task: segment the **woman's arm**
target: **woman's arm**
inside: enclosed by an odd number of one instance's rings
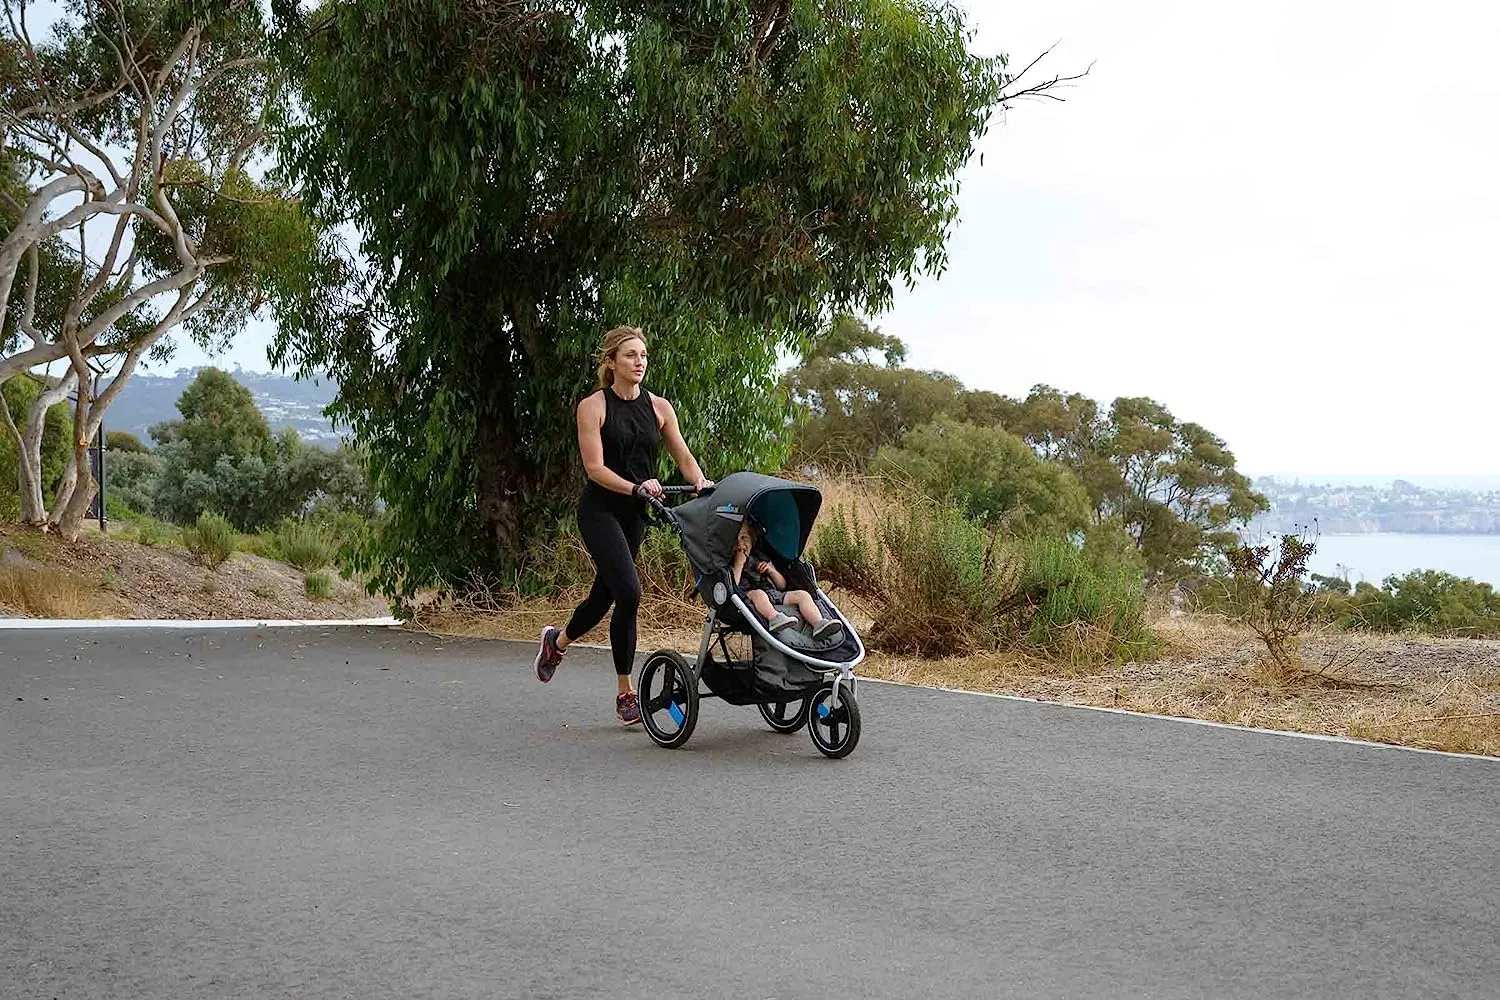
[[[610,491],[627,495],[634,494],[635,485],[606,467],[604,463],[601,431],[605,415],[605,406],[602,392],[597,392],[584,399],[577,408],[577,428],[579,447],[586,474],[591,481]]]
[[[687,480],[696,487],[703,488],[709,484],[682,436],[675,411],[670,402],[662,397],[653,395],[652,400],[662,434],[670,453],[679,469]]]

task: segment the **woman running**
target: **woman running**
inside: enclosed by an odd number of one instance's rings
[[[637,643],[637,614],[642,591],[634,561],[645,532],[645,498],[663,496],[655,472],[659,447],[663,439],[679,470],[699,491],[711,487],[682,438],[674,409],[666,399],[651,394],[642,387],[649,355],[642,330],[624,326],[611,329],[602,340],[598,372],[599,390],[584,399],[576,409],[579,446],[588,482],[580,498],[577,516],[579,532],[597,570],[592,588],[562,631],[549,624],[543,630],[533,669],[539,681],[549,683],[568,646],[595,628],[613,603],[610,642],[617,679],[616,715],[626,725],[640,723],[640,709],[631,678]]]

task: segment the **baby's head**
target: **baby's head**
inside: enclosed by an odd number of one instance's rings
[[[740,526],[736,541],[736,551],[748,552],[753,548],[756,538],[755,533],[750,521],[746,518],[742,520]]]

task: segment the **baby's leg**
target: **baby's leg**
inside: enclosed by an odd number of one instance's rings
[[[795,608],[807,624],[815,629],[823,622],[823,617],[814,599],[808,592],[801,590],[793,590],[786,593],[784,603],[788,606]]]
[[[746,592],[752,607],[763,619],[769,622],[776,616],[777,612],[764,591],[757,589]]]

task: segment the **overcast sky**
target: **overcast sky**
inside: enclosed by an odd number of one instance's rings
[[[1500,3],[1456,0],[1266,0],[1250,6],[1200,0],[969,0],[980,50],[1009,52],[1017,65],[1061,39],[1044,69],[1058,73],[1096,66],[1060,103],[1023,103],[994,123],[982,146],[986,157],[966,170],[948,273],[901,297],[876,325],[908,341],[912,365],[954,372],[969,385],[1015,395],[1040,382],[1107,401],[1119,395],[1149,395],[1225,438],[1248,474],[1500,474],[1500,451],[1492,443],[1500,284],[1500,84],[1490,66],[1500,29]],[[246,338],[220,362],[264,370],[264,332]],[[184,349],[173,366],[203,363],[200,355]]]

